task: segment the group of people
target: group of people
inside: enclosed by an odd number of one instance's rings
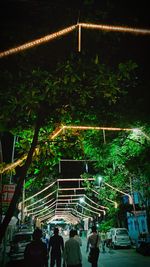
[[[63,237],[59,233],[59,229],[57,228],[54,229],[54,233],[49,240],[48,245],[42,241],[42,230],[36,227],[33,234],[33,241],[27,245],[24,254],[24,259],[25,267],[48,267],[48,261],[50,257],[50,267],[61,267],[63,264],[63,267],[82,267],[82,255],[81,251],[82,241],[78,235],[77,230],[71,229],[69,234],[69,238],[65,243]],[[90,251],[92,256],[91,267],[97,267],[97,265],[99,254],[100,237],[97,232],[95,226],[92,227],[92,232],[89,236],[87,240],[87,245],[86,252]]]

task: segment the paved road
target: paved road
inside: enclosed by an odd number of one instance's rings
[[[130,249],[122,249],[110,250],[110,252],[108,248],[106,248],[106,252],[104,253],[100,252],[99,262],[98,263],[98,267],[150,267],[150,256],[144,256],[136,252],[134,248]],[[91,265],[87,260],[88,255],[86,252],[86,245],[87,239],[84,237],[82,237],[82,245],[81,249],[82,253],[82,267],[91,267]],[[10,264],[9,267],[16,267],[18,266],[16,264],[14,265]],[[66,241],[68,238],[69,237],[64,237],[64,241]],[[23,267],[22,266],[22,264],[17,267]]]
[[[110,250],[107,248],[105,253],[100,252],[99,262],[98,263],[98,267],[150,267],[150,256],[144,256],[136,252],[135,249],[122,249]],[[82,247],[83,265],[81,266],[86,267],[90,267],[91,265],[87,260],[86,245],[86,239],[84,238],[82,238],[82,243],[83,243]]]

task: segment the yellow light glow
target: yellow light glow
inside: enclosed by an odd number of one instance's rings
[[[67,191],[72,190],[85,190],[85,188],[81,188],[78,187],[74,188],[58,188],[59,191],[66,191],[69,190]]]
[[[27,212],[33,211],[40,208],[41,207],[46,205],[54,200],[54,198],[53,198],[48,201],[36,207],[29,209],[27,209]]]
[[[105,206],[101,205],[100,205],[92,200],[88,197],[85,195],[85,196],[89,201],[95,205],[96,205],[104,209],[108,209],[109,211],[109,208]]]
[[[45,36],[41,38],[26,43],[15,48],[12,48],[2,52],[0,52],[0,58],[8,56],[34,47],[40,45],[40,44],[48,42],[57,38],[73,31],[77,28],[78,28],[78,41],[79,39],[78,46],[78,51],[81,51],[81,28],[94,29],[96,29],[104,31],[108,31],[123,32],[135,34],[140,35],[150,35],[150,30],[148,29],[142,29],[130,27],[117,26],[107,25],[98,24],[84,23],[79,23],[75,25],[73,25],[64,29],[51,34]]]
[[[101,212],[97,212],[85,207],[86,206],[84,206],[80,204],[77,205],[81,206],[84,210],[85,209],[93,213],[98,214]]]
[[[48,194],[44,197],[38,200],[31,204],[26,206],[26,208],[33,206],[47,198],[56,192],[58,190],[54,190],[54,191]]]
[[[130,194],[126,193],[119,189],[114,187],[109,184],[105,182],[103,182],[103,183],[114,190],[123,194],[129,197],[129,201],[131,205],[133,202],[132,198]]]
[[[56,182],[56,181],[52,183],[43,189],[32,196],[28,198],[23,201],[24,203],[28,201],[38,195],[42,193],[46,190],[53,186]]]
[[[34,40],[30,42],[28,42],[15,48],[12,48],[3,52],[0,53],[0,58],[5,57],[9,55],[23,51],[39,45],[43,43],[49,42],[51,40],[55,39],[72,31],[78,27],[78,25],[75,25],[71,26],[57,32],[50,34],[38,39]]]
[[[44,218],[48,216],[56,210],[55,209],[51,210],[48,214],[47,212],[47,215],[42,216],[38,216],[39,221],[40,220],[43,218]]]
[[[68,182],[77,181],[85,181],[85,179],[83,178],[72,178],[68,179],[57,179],[57,182],[67,182],[70,181]],[[92,178],[87,178],[86,181],[89,180],[89,181],[93,181],[96,179]]]
[[[33,211],[32,213],[32,211],[27,214],[31,215],[35,215],[36,217],[36,215],[44,212],[51,208],[55,205],[56,201],[56,200],[48,206],[43,208],[38,211]]]
[[[98,29],[104,31],[108,31],[123,32],[135,34],[144,35],[150,35],[150,30],[148,29],[143,29],[130,27],[118,26],[107,25],[99,24],[83,23],[79,23],[80,26],[84,28],[93,29]]]

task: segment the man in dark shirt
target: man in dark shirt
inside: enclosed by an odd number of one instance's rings
[[[54,234],[55,235],[51,236],[49,243],[49,246],[50,256],[51,254],[50,259],[50,267],[54,267],[56,261],[56,266],[59,267],[61,267],[61,257],[64,250],[64,241],[62,237],[62,236],[59,235],[59,231],[58,228],[55,228],[54,230]]]
[[[45,243],[41,240],[42,236],[42,230],[38,228],[34,230],[33,237],[33,241],[32,241],[28,244],[27,245],[25,249],[24,256],[25,267],[48,267],[48,258],[47,247]]]

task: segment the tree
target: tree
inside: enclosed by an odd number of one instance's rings
[[[106,105],[109,107],[115,105],[120,97],[126,90],[125,84],[130,82],[130,72],[134,71],[136,65],[131,62],[127,64],[129,68],[123,68],[123,64],[120,64],[116,70],[107,69],[105,65],[99,64],[98,57],[92,59],[90,64],[87,64],[84,55],[82,58],[72,57],[64,63],[58,65],[56,71],[50,73],[46,71],[34,70],[30,73],[18,73],[17,77],[4,72],[2,79],[2,86],[1,95],[4,100],[2,107],[1,128],[2,130],[6,129],[16,134],[25,129],[32,129],[37,117],[37,120],[33,140],[25,163],[21,168],[21,177],[18,183],[14,197],[3,222],[1,226],[2,231],[1,240],[4,235],[7,225],[11,217],[23,183],[30,165],[33,153],[37,145],[38,135],[39,131],[42,126],[47,127],[50,131],[55,128],[55,125],[59,122],[72,123],[70,122],[80,123],[84,122],[88,123],[92,121],[92,123],[96,121],[96,119],[92,119],[97,116],[98,103],[102,103],[101,111]],[[121,89],[123,84],[125,88]],[[38,116],[36,115],[38,111]]]

